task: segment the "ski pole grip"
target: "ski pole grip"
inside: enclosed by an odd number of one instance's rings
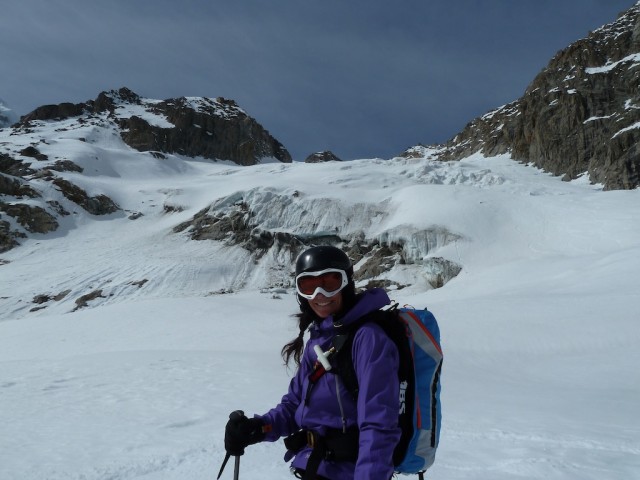
[[[244,411],[240,410],[235,410],[237,411],[233,411],[229,416],[229,419],[232,420],[238,420],[244,416]]]
[[[326,353],[322,351],[321,347],[317,344],[315,345],[314,346],[314,350],[317,356],[317,360],[321,363],[325,370],[326,371],[330,371],[332,367],[327,357],[328,352]]]

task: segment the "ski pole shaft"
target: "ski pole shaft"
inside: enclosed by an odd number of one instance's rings
[[[234,480],[239,480],[240,459],[240,456],[236,456],[235,458],[234,473]]]

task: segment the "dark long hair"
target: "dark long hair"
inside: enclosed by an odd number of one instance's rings
[[[286,365],[288,365],[292,357],[295,363],[296,367],[300,366],[302,354],[304,347],[304,334],[313,322],[319,320],[319,317],[312,312],[303,312],[292,315],[298,319],[299,333],[297,337],[288,343],[284,345],[281,351],[281,355]]]
[[[298,300],[300,307],[300,313],[294,314],[298,321],[299,332],[297,337],[288,343],[284,345],[281,351],[281,355],[286,365],[289,365],[290,361],[293,357],[296,367],[300,366],[302,356],[304,348],[304,335],[308,328],[315,322],[319,323],[322,319],[316,315],[309,304],[308,300],[298,295]],[[335,315],[336,319],[348,312],[355,304],[357,300],[355,286],[351,279],[342,291],[342,310]]]

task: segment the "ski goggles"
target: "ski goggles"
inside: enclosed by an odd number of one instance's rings
[[[326,297],[333,297],[343,289],[348,283],[347,273],[343,270],[339,269],[330,268],[324,270],[313,272],[306,272],[299,274],[296,278],[296,290],[298,294],[304,298],[311,300],[320,292]]]

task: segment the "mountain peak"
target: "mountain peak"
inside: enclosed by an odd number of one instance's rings
[[[140,104],[141,102],[141,97],[137,94],[131,90],[123,86],[121,89],[115,90],[106,91],[101,93],[96,100],[97,101],[102,98],[105,99],[110,99],[113,103],[117,104],[121,103]]]
[[[332,152],[330,151],[321,151],[310,154],[305,160],[305,163],[320,163],[332,161],[343,161]]]
[[[252,165],[260,162],[262,158],[272,158],[287,163],[293,161],[286,148],[232,100],[219,97],[215,99],[204,97],[185,97],[163,100],[145,99],[125,86],[117,90],[101,92],[96,99],[77,104],[69,103],[42,106],[21,118],[19,127],[28,130],[34,121],[61,121],[77,117],[80,123],[87,122],[93,116],[102,116],[104,120],[114,124],[125,143],[139,151],[155,151],[165,153],[176,153],[191,157],[201,157],[217,160],[229,160],[242,165]]]
[[[617,20],[601,27],[557,53],[531,83],[522,97],[504,106],[495,109],[469,123],[465,129],[444,145],[438,157],[443,160],[459,160],[479,151],[487,157],[509,152],[514,159],[531,164],[571,181],[587,173],[592,183],[601,184],[607,189],[632,189],[640,186],[640,96],[638,69],[640,62],[640,1],[619,16]]]
[[[207,97],[180,97],[180,98],[165,101],[178,107],[188,108],[199,114],[214,116],[230,119],[248,115],[245,111],[239,107],[236,101],[220,97],[214,99]]]

